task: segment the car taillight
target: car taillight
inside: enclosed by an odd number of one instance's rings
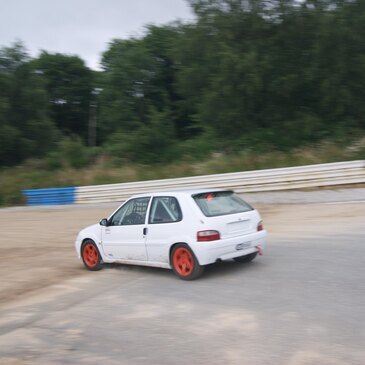
[[[219,240],[220,238],[220,234],[218,231],[214,230],[203,230],[205,231],[201,231],[197,232],[197,241],[210,241]]]
[[[264,222],[260,221],[257,226],[257,231],[262,231],[264,229],[263,224],[263,223]]]

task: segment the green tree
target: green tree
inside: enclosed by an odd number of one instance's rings
[[[101,132],[105,139],[112,131],[121,130],[125,132],[132,131],[149,122],[151,107],[160,112],[168,111],[170,120],[178,135],[182,137],[187,133],[188,123],[183,105],[184,101],[176,90],[176,76],[177,66],[175,62],[176,44],[178,38],[182,36],[179,25],[172,25],[163,27],[149,26],[146,30],[146,35],[141,39],[114,40],[103,56],[104,80],[103,90],[100,102],[101,106],[100,125]]]
[[[43,156],[51,147],[56,133],[56,129],[49,117],[47,99],[43,81],[34,73],[25,49],[19,42],[12,47],[3,48],[0,52],[0,125],[0,164],[5,165],[10,165],[18,163],[27,158],[32,157]]]
[[[86,140],[88,135],[89,111],[92,97],[93,83],[93,74],[90,69],[86,67],[83,61],[79,57],[60,54],[51,54],[43,51],[40,56],[31,63],[35,73],[40,77],[44,79],[45,85],[47,91],[51,117],[59,130],[68,135],[76,134]]]

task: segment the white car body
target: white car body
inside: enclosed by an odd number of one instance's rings
[[[188,245],[195,255],[200,265],[204,266],[222,260],[231,259],[256,252],[262,253],[266,243],[266,233],[264,229],[258,231],[258,227],[261,222],[261,217],[257,210],[253,209],[245,212],[208,217],[204,214],[193,198],[195,194],[223,192],[222,188],[221,189],[195,190],[151,193],[133,196],[109,216],[108,221],[126,204],[133,199],[142,198],[150,198],[144,223],[133,225],[104,226],[98,223],[90,226],[80,231],[77,237],[75,244],[77,255],[81,258],[81,246],[85,240],[90,239],[94,241],[100,253],[102,261],[106,263],[118,263],[159,267],[171,269],[170,255],[173,245],[180,243],[184,243]],[[182,219],[178,221],[169,223],[149,223],[152,201],[159,197],[171,197],[176,198],[180,206],[182,214]],[[197,241],[197,231],[215,230],[219,232],[221,239],[205,242]]]

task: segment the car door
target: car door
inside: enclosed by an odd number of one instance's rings
[[[147,229],[146,244],[148,259],[149,262],[169,263],[169,249],[175,238],[181,235],[182,227],[182,212],[177,198],[170,196],[159,196],[153,198],[149,212],[149,216]]]
[[[150,201],[150,197],[143,197],[129,200],[117,211],[113,215],[109,220],[108,226],[102,226],[102,244],[104,252],[108,257],[113,259],[130,260],[146,261],[147,257],[144,231],[146,227],[146,215],[148,207]]]

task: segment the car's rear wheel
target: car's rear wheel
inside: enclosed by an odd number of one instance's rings
[[[193,252],[188,245],[184,244],[178,244],[173,247],[171,254],[171,265],[174,272],[178,277],[184,280],[192,280],[196,279],[201,276],[205,268],[199,264]]]
[[[84,264],[87,269],[93,271],[101,270],[102,266],[100,254],[93,240],[87,240],[82,244],[81,251],[81,256]]]
[[[250,262],[255,259],[256,255],[257,257],[257,252],[256,252],[246,255],[234,258],[235,261],[242,263],[246,263]]]

